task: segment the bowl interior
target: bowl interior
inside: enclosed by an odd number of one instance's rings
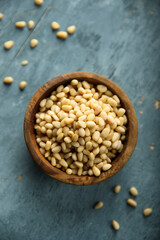
[[[127,95],[123,91],[120,87],[110,80],[97,74],[81,72],[72,73],[64,74],[49,81],[39,88],[32,98],[27,108],[24,121],[24,134],[26,143],[30,153],[35,162],[39,165],[42,170],[52,177],[63,182],[68,183],[79,185],[87,185],[97,183],[109,178],[118,172],[126,163],[130,157],[135,147],[137,139],[138,131],[138,127],[136,115],[133,107]],[[112,162],[112,168],[105,172],[102,172],[99,177],[89,176],[85,176],[69,175],[57,168],[52,166],[48,160],[40,153],[38,145],[36,141],[34,128],[35,120],[35,115],[39,110],[39,104],[41,100],[49,96],[54,89],[60,85],[65,85],[69,83],[71,79],[76,79],[80,81],[84,81],[85,80],[95,85],[100,84],[106,85],[109,90],[120,98],[121,104],[126,110],[126,114],[128,119],[127,127],[127,131],[126,138],[124,142],[124,146],[122,151]]]

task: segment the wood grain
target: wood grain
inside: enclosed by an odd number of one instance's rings
[[[63,182],[66,183],[78,185],[89,185],[101,182],[111,177],[120,171],[128,161],[132,154],[136,145],[138,134],[138,124],[136,114],[132,104],[128,97],[120,87],[110,80],[100,75],[92,73],[86,72],[71,72],[58,76],[47,82],[38,89],[31,99],[29,103],[25,114],[24,123],[24,135],[27,147],[33,159],[42,170],[51,177]],[[107,86],[109,90],[110,90],[120,98],[122,105],[126,110],[127,118],[128,116],[127,134],[126,139],[124,143],[124,147],[121,153],[113,160],[112,164],[112,168],[107,171],[102,173],[99,177],[89,176],[85,176],[69,175],[57,168],[52,166],[44,156],[40,153],[39,148],[36,142],[35,134],[34,130],[35,118],[35,114],[38,110],[40,101],[44,98],[49,96],[52,91],[58,86],[67,84],[71,79],[76,79],[80,81],[85,80],[96,85],[99,84],[103,84]]]

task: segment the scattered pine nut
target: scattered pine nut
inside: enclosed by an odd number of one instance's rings
[[[129,190],[131,195],[136,196],[138,195],[138,191],[135,187],[131,187],[130,190]]]
[[[68,36],[67,32],[63,31],[58,31],[60,32],[57,32],[56,36],[61,39],[66,39]]]
[[[24,66],[28,65],[28,61],[27,60],[23,60],[21,63],[22,66]]]
[[[14,43],[15,42],[11,40],[4,43],[4,48],[7,50],[11,49],[13,47]]]
[[[159,109],[159,103],[160,103],[157,99],[154,104],[154,106],[156,110]]]
[[[112,221],[112,226],[114,229],[115,230],[119,230],[120,226],[118,222],[115,220]]]
[[[67,28],[68,35],[69,34],[73,34],[75,32],[76,28],[76,26],[74,25],[70,26]]]
[[[114,191],[117,195],[119,193],[121,189],[121,185],[117,185],[114,187]]]
[[[39,41],[36,39],[32,39],[30,42],[30,47],[33,48],[34,48],[38,45]]]
[[[2,20],[4,15],[1,13],[0,14],[0,20]]]
[[[150,148],[152,150],[156,149],[155,148],[154,145],[150,145],[149,149]]]
[[[137,202],[136,201],[132,199],[128,199],[127,202],[127,204],[133,207],[136,207],[137,206]]]
[[[30,30],[34,28],[35,24],[33,20],[30,20],[28,23],[28,29]]]
[[[104,202],[100,201],[98,202],[94,205],[94,209],[98,209],[102,208],[104,204],[102,203]]]
[[[143,210],[143,214],[144,216],[148,216],[152,214],[152,208],[147,208]]]
[[[8,76],[7,78],[6,76],[3,80],[4,83],[9,85],[12,84],[12,83],[14,79],[12,77]]]
[[[140,110],[139,113],[142,114],[145,112],[142,110]]]
[[[24,21],[18,21],[20,22],[16,22],[15,25],[17,28],[24,28],[26,26],[26,22]]]
[[[54,30],[56,30],[60,29],[60,24],[57,22],[53,21],[51,24],[51,28]]]
[[[34,0],[35,5],[40,6],[43,4],[43,0]]]
[[[21,181],[23,176],[22,173],[17,179],[17,181]]]
[[[25,81],[21,81],[19,85],[20,90],[24,90],[25,86],[26,88],[27,82]]]

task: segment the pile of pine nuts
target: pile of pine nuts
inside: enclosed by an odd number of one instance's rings
[[[51,93],[50,97],[43,99],[40,103],[39,112],[35,114],[36,122],[34,127],[36,131],[36,140],[39,146],[41,152],[48,161],[50,161],[52,165],[64,171],[68,174],[75,174],[79,176],[83,175],[98,176],[102,173],[100,172],[109,170],[112,166],[112,159],[116,157],[116,155],[122,151],[125,138],[127,118],[125,114],[125,109],[121,107],[119,98],[110,91],[103,85],[94,86],[86,81],[80,82],[74,78],[67,86],[60,85],[56,90]]]

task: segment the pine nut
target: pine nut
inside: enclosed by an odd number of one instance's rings
[[[59,153],[61,150],[61,146],[57,146],[53,148],[52,147],[52,152],[55,153]]]
[[[125,133],[125,129],[123,127],[119,126],[115,129],[118,133],[124,134]]]
[[[107,149],[103,144],[100,148],[100,152],[99,150],[100,154],[101,154],[106,152],[107,150]]]
[[[84,137],[85,135],[85,130],[82,128],[80,128],[79,131],[79,136]]]
[[[49,99],[46,103],[46,108],[50,108],[53,104],[53,101]]]
[[[112,147],[114,149],[118,149],[118,141],[114,141],[116,142],[113,142]]]
[[[72,106],[68,105],[63,105],[62,108],[64,111],[69,112],[72,108]]]
[[[115,95],[112,97],[119,105],[120,101],[120,100],[117,95]]]
[[[4,15],[1,13],[0,14],[0,20],[2,20]]]
[[[99,176],[101,172],[96,166],[92,166],[94,167],[92,169],[95,176]]]
[[[100,126],[104,126],[105,124],[105,123],[103,119],[104,118],[99,117],[98,122]]]
[[[152,208],[147,208],[143,210],[143,214],[144,216],[148,216],[152,214]]]
[[[104,128],[102,132],[101,131],[101,135],[103,138],[107,138],[108,134],[109,134],[110,130],[109,128]]]
[[[83,169],[81,168],[79,168],[77,174],[79,176],[83,175],[82,174]]]
[[[93,174],[93,173],[92,169],[90,169],[89,168],[88,173],[91,177]]]
[[[107,87],[103,85],[97,85],[97,90],[101,93],[103,93],[107,91]]]
[[[83,153],[82,152],[78,152],[78,160],[81,161],[83,160]]]
[[[112,116],[108,116],[108,118],[107,119],[110,124],[113,124],[114,122],[114,118]]]
[[[15,80],[11,77],[10,76],[6,77],[3,79],[4,84],[9,84],[7,85],[13,84],[11,83]]]
[[[53,155],[56,159],[60,161],[61,159],[61,155],[58,153],[53,153]]]
[[[82,128],[86,128],[86,123],[84,121],[80,121],[80,119],[78,122],[80,127]]]
[[[15,25],[17,28],[24,28],[26,26],[26,22],[24,21],[18,21],[20,22],[16,22]]]
[[[137,202],[136,201],[132,199],[128,199],[127,202],[127,204],[133,207],[136,207],[137,206]]]
[[[30,30],[34,28],[35,24],[33,20],[30,20],[28,23],[28,29]]]
[[[40,102],[40,107],[43,107],[41,108],[45,107],[47,101],[48,100],[44,99]]]
[[[83,151],[84,150],[84,146],[79,146],[77,149],[77,151],[78,153]]]
[[[78,80],[74,79],[71,81],[71,85],[76,86],[78,85]]]
[[[77,134],[73,134],[72,139],[75,143],[78,139],[78,135]]]
[[[71,175],[72,173],[72,169],[68,168],[67,167],[66,172],[67,174]]]
[[[51,24],[51,28],[54,30],[56,30],[60,29],[60,24],[57,22],[53,21]]]
[[[100,201],[98,202],[94,205],[94,209],[98,209],[102,208],[104,204],[102,203],[104,202]]]
[[[45,147],[45,148],[47,151],[50,150],[51,146],[51,142],[49,141],[47,141]]]
[[[114,187],[114,191],[117,195],[119,193],[121,189],[121,185],[117,185]]]
[[[27,82],[25,81],[21,81],[19,85],[20,90],[25,90],[23,89],[27,86]]]
[[[101,169],[103,166],[103,162],[101,162],[95,166],[98,168]]]
[[[65,137],[64,140],[66,143],[71,143],[72,141],[70,137]]]
[[[75,161],[74,163],[78,168],[82,168],[83,167],[83,163],[81,162]]]
[[[26,60],[25,60],[21,62],[21,65],[24,66],[28,65],[28,61]]]
[[[106,93],[107,96],[112,97],[113,95],[111,91],[107,90]]]
[[[104,164],[102,168],[103,170],[104,171],[110,170],[109,169],[113,166],[110,164]]]
[[[95,115],[92,113],[88,115],[87,118],[88,121],[93,121],[95,119]]]
[[[124,108],[120,108],[117,113],[118,116],[121,117],[126,113],[124,112],[126,112]]]
[[[135,187],[131,187],[130,190],[129,190],[131,195],[136,196],[138,195],[138,191]]]
[[[98,155],[99,153],[99,147],[96,147],[93,151],[94,155]],[[92,144],[93,144],[93,143],[92,142]]]
[[[112,140],[112,142],[114,142],[118,140],[120,136],[120,134],[115,132],[113,135]]]
[[[11,40],[4,43],[4,48],[7,50],[11,49],[13,47],[14,43],[15,42]]]
[[[96,126],[95,122],[91,121],[88,121],[87,124],[88,129],[89,128],[94,128],[92,127]]]
[[[89,159],[92,161],[96,160],[95,159],[95,155],[91,152],[89,155]]]
[[[59,161],[59,164],[66,168],[68,167],[68,166],[67,162],[63,159]]]
[[[86,144],[86,148],[87,150],[91,150],[93,147],[91,146],[93,146],[92,142],[87,142]]]
[[[119,223],[115,220],[112,221],[112,226],[115,230],[119,230],[120,226]]]
[[[30,42],[30,47],[33,48],[34,48],[38,45],[39,41],[36,39],[32,39]]]
[[[61,39],[63,39],[63,40],[67,38],[68,36],[67,32],[63,31],[58,31],[60,32],[57,32],[56,36]]]
[[[52,166],[56,166],[56,160],[53,156],[51,159],[51,162]]]
[[[108,102],[112,107],[116,107],[117,105],[117,103],[114,99],[110,98],[109,97]]]
[[[46,128],[51,129],[53,128],[53,125],[50,123],[46,123],[45,126]]]
[[[69,34],[73,34],[75,32],[76,28],[76,26],[74,25],[70,26],[67,28],[68,35]]]
[[[100,136],[100,132],[99,131],[95,131],[92,136],[93,140],[97,142]]]
[[[43,4],[43,0],[34,0],[35,5],[40,6]]]
[[[51,123],[52,121],[52,119],[50,115],[47,114],[46,113],[44,118],[46,122]]]

